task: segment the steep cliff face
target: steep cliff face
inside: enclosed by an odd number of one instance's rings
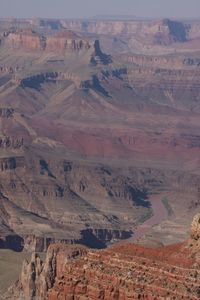
[[[109,20],[94,20],[82,22],[80,21],[70,21],[66,20],[61,22],[62,26],[66,26],[66,27],[79,32],[84,32],[96,34],[103,34],[117,36],[132,36],[142,39],[146,36],[147,40],[151,43],[161,45],[169,45],[175,42],[186,42],[188,38],[191,27],[187,24],[182,23],[177,21],[173,21],[168,19],[162,19],[164,20],[148,21],[125,21],[115,20],[117,21]]]
[[[178,47],[179,51],[194,51],[194,50],[198,51],[199,45],[199,31],[200,23],[197,21],[177,21],[168,19],[156,20],[115,20],[91,19],[93,20],[57,20],[57,26],[59,26],[70,29],[77,32],[91,35],[94,35],[100,39],[103,46],[103,49],[112,53],[129,52],[151,54],[160,53],[164,54],[167,53],[174,53]]]
[[[95,38],[100,38],[103,43],[104,49],[109,49],[113,52],[120,52],[120,50],[128,52],[137,52],[154,53],[160,50],[163,54],[168,48],[172,47],[170,52],[174,52],[175,50],[174,46],[180,44],[178,49],[194,49],[198,50],[198,44],[200,23],[197,21],[177,21],[168,19],[156,20],[121,20],[123,19],[115,20],[96,19],[86,20],[82,20],[78,19],[74,20],[60,20],[52,19],[26,20],[20,21],[12,19],[14,20],[5,20],[1,21],[5,28],[13,27],[28,28],[38,28],[38,26],[48,32],[48,31],[71,30],[80,34],[97,36]],[[62,40],[56,40],[53,38],[50,42],[51,47],[55,47],[55,44],[59,44],[63,46]],[[151,49],[147,48],[147,45],[154,46],[152,52]],[[119,47],[119,49],[113,49],[113,47]],[[161,48],[167,48],[162,52]]]
[[[40,258],[37,254],[33,254],[30,262],[24,261],[23,265],[22,270],[20,281],[21,288],[23,291],[25,299],[30,299],[28,300],[34,299],[43,300],[48,298],[48,290],[52,288],[54,284],[56,276],[62,276],[64,269],[65,265],[68,261],[77,259],[77,258],[86,254],[86,249],[82,247],[72,246],[65,247],[61,245],[55,246],[57,245],[51,245],[48,252],[46,256],[45,263],[42,262]]]
[[[193,255],[193,251],[190,242],[154,249],[129,244],[125,245],[119,245],[103,251],[92,251],[83,247],[56,245],[51,245],[48,250],[44,264],[37,255],[33,255],[31,261],[23,264],[19,287],[18,289],[22,291],[26,300],[36,299],[41,300],[50,299],[48,300],[87,298],[92,300],[101,299],[111,299],[115,300],[130,299],[140,299],[144,297],[148,299],[160,299],[164,298],[175,299],[198,299],[199,295],[199,286],[200,274],[198,269],[199,265],[198,257]],[[191,240],[195,241],[200,238],[195,233],[200,230],[196,228],[196,222],[199,216],[196,216],[193,222]]]
[[[188,37],[188,31],[189,27],[180,22],[174,21],[172,21],[168,19],[164,19],[160,24],[158,22],[158,26],[157,30],[155,26],[155,29],[153,39],[156,44],[162,44],[166,45],[175,42],[186,42]]]
[[[32,31],[22,31],[24,32],[20,32],[12,33],[8,34],[7,40],[8,44],[12,46],[15,49],[23,49],[21,48],[32,50],[37,50],[41,49],[41,42],[40,37],[36,32]]]
[[[92,46],[89,42],[82,39],[77,36],[77,35],[70,31],[63,31],[65,32],[60,32],[60,33],[52,37],[47,37],[46,39],[46,43],[45,50],[54,51],[58,50],[65,51],[69,50],[73,51],[78,52],[82,50],[86,50],[85,51],[89,50]]]
[[[5,43],[12,47],[14,49],[19,50],[21,49],[33,51],[62,51],[73,51],[78,52],[82,50],[88,50],[91,46],[89,42],[80,38],[74,33],[71,31],[66,30],[58,33],[53,36],[48,36],[41,35],[36,32],[30,30],[28,31],[23,30],[19,32],[18,31],[14,32],[7,33],[5,39]]]
[[[179,41],[184,42],[187,37],[187,31],[190,27],[183,23],[175,21],[172,21],[168,19],[163,20],[159,21],[126,21],[115,20],[117,21],[107,20],[95,20],[85,21],[73,20],[75,21],[65,20],[61,21],[62,26],[66,26],[66,27],[76,31],[83,32],[102,34],[106,34],[117,35],[125,34],[127,35],[139,33],[140,35],[151,34],[159,34],[166,38],[169,37],[168,42],[170,42],[169,36],[171,36],[171,41]]]
[[[195,240],[199,240],[200,238],[200,214],[198,214],[194,217],[191,227],[191,238]]]

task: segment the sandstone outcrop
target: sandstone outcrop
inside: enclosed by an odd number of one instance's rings
[[[32,50],[36,50],[41,49],[41,45],[40,34],[39,36],[36,32],[27,30],[27,31],[12,33],[9,34],[7,38],[7,42],[15,49],[19,49],[22,48]]]
[[[195,240],[199,240],[200,238],[200,214],[198,214],[194,217],[191,227],[191,238],[193,238]]]
[[[73,32],[67,30],[59,33],[53,36],[47,36],[41,35],[36,32],[32,30],[21,30],[23,31],[9,32],[5,38],[5,42],[14,49],[22,50],[39,51],[67,51],[73,51],[78,52],[82,50],[89,50],[91,46],[89,42],[80,38]]]
[[[22,289],[25,299],[36,299],[41,300],[48,299],[48,292],[54,285],[56,276],[62,276],[65,266],[68,261],[74,260],[86,254],[87,250],[83,247],[77,246],[65,246],[61,244],[57,245],[50,245],[44,264],[37,254],[32,254],[31,262],[24,261],[21,274],[20,281],[20,288]]]
[[[47,37],[46,40],[44,49],[48,51],[54,51],[58,50],[65,51],[69,50],[73,51],[78,52],[82,50],[89,50],[91,47],[90,43],[87,41],[85,41],[80,38],[72,32],[68,31],[66,32],[61,32],[58,34],[52,37]]]
[[[198,257],[191,255],[193,250],[188,246],[188,242],[161,248],[147,248],[130,244],[115,246],[105,250],[96,251],[77,246],[68,246],[59,244],[50,246],[44,264],[38,256],[34,254],[30,262],[25,262],[23,266],[18,290],[22,291],[26,300],[43,300],[47,299],[51,300],[66,299],[88,299],[92,300],[101,299],[111,299],[115,300],[130,299],[199,299],[199,282],[200,278]],[[199,214],[194,219],[191,229],[191,239],[199,240],[199,229],[196,223],[199,223]]]
[[[186,41],[188,32],[190,28],[189,26],[183,23],[166,19],[162,20],[150,21],[139,21],[135,20],[131,21],[132,20],[125,21],[121,20],[91,20],[86,22],[77,20],[75,21],[65,20],[62,21],[62,25],[73,30],[81,32],[85,31],[91,33],[104,34],[119,35],[123,34],[130,35],[138,34],[142,36],[148,35],[148,36],[152,35],[156,42],[158,43],[162,42],[161,38],[165,39],[166,44],[167,43],[178,41],[182,42]]]

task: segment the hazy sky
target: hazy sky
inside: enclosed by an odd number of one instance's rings
[[[149,17],[184,17],[191,18],[200,17],[200,0],[0,0],[0,17],[59,17],[61,18],[88,17],[105,14],[130,15]]]

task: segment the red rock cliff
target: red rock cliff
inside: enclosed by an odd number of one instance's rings
[[[94,300],[98,299],[113,300],[144,299],[199,299],[200,291],[199,286],[200,280],[199,261],[197,253],[197,244],[199,227],[196,223],[200,220],[198,215],[192,223],[191,238],[189,242],[155,249],[146,248],[132,244],[123,244],[115,246],[105,250],[98,251],[90,250],[80,246],[52,245],[49,247],[45,263],[42,263],[40,259],[37,255],[33,255],[30,263],[25,262],[23,266],[21,278],[21,290],[23,291],[25,299],[49,300],[76,299],[87,299]]]
[[[22,49],[32,51],[37,51],[41,50],[50,51],[65,51],[69,50],[74,51],[88,50],[91,46],[87,40],[84,40],[71,31],[65,30],[67,31],[62,31],[57,34],[53,36],[43,36],[31,30],[23,31],[19,31],[8,33],[6,39],[6,43],[10,46],[15,49]]]

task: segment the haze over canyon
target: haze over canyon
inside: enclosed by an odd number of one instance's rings
[[[162,19],[156,20],[117,20],[100,18],[83,20],[77,19],[10,19],[0,19],[0,257],[8,257],[11,262],[14,253],[19,256],[19,263],[15,265],[12,279],[6,266],[0,274],[2,281],[2,299],[52,299],[108,299],[199,299],[199,218],[194,219],[190,234],[189,228],[194,216],[200,211],[200,21]],[[31,262],[24,262],[20,277],[21,260],[28,257],[33,252]],[[46,260],[38,256],[35,252],[46,253]],[[157,280],[153,274],[159,270],[161,277]],[[2,258],[2,266],[6,265]]]

